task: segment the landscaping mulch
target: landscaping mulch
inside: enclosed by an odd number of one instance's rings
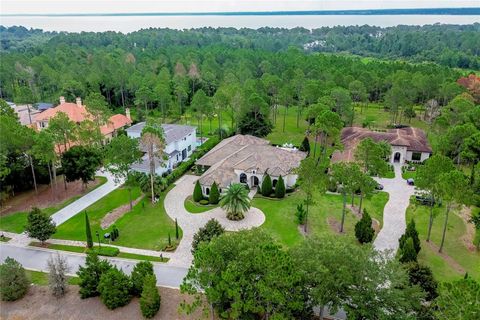
[[[476,247],[473,242],[475,237],[476,229],[475,231],[475,226],[471,223],[469,222],[472,216],[471,209],[470,207],[465,207],[465,206],[458,212],[458,216],[462,219],[465,224],[466,228],[466,232],[461,238],[462,241],[466,248],[471,252],[476,252]]]
[[[101,223],[101,227],[102,229],[106,229],[112,225],[121,217],[126,213],[130,211],[130,203],[126,204],[116,208],[110,212],[105,215],[102,219]],[[136,199],[132,202],[132,208],[142,200],[143,196],[142,194],[141,196]]]

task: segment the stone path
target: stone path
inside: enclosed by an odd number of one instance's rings
[[[193,193],[195,183],[198,177],[191,175],[185,175],[177,181],[175,187],[165,196],[164,204],[166,212],[173,220],[177,219],[179,225],[183,231],[183,236],[181,241],[174,254],[171,255],[170,260],[168,264],[177,266],[188,267],[192,261],[191,247],[193,236],[199,228],[204,226],[210,219],[215,218],[228,231],[237,231],[259,226],[263,224],[265,220],[265,216],[261,210],[253,207],[245,214],[245,218],[240,221],[232,221],[227,219],[224,210],[218,207],[202,213],[196,214],[192,214],[187,211],[184,206],[184,202],[187,197]],[[252,198],[255,193],[254,189],[248,194]]]
[[[103,176],[107,178],[107,182],[101,186],[95,189],[52,215],[53,220],[57,226],[63,223],[80,212],[84,210],[91,205],[111,192],[119,187],[123,183],[120,181],[116,183],[113,176],[107,171],[100,170],[95,174],[98,176]]]
[[[398,241],[405,231],[406,227],[406,219],[405,217],[407,208],[410,202],[410,198],[414,193],[414,186],[407,185],[407,181],[402,178],[401,164],[394,164],[395,178],[391,179],[381,178],[375,178],[375,180],[384,186],[384,191],[389,193],[389,199],[384,208],[383,221],[383,226],[374,242],[375,249],[382,251],[391,251],[394,255],[398,249],[399,244]]]

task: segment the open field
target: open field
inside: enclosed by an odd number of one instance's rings
[[[299,230],[295,215],[297,205],[304,202],[304,197],[300,190],[288,195],[283,199],[269,199],[261,197],[255,197],[252,202],[252,206],[259,208],[266,214],[266,222],[260,227],[270,233],[277,241],[286,246],[292,246],[300,242],[303,237]],[[329,223],[339,225],[342,213],[342,196],[334,194],[328,194],[322,195],[318,194],[314,196],[314,204],[310,206],[307,227],[308,234],[318,235],[326,233],[338,234]],[[388,193],[380,192],[375,194],[369,199],[364,199],[363,204],[372,217],[382,223],[383,209],[388,199]],[[345,224],[344,228],[345,232],[344,236],[354,240],[354,226],[358,218],[351,211],[347,209]],[[347,202],[350,203],[351,199],[347,197]],[[354,204],[358,205],[357,197]]]
[[[466,271],[472,277],[480,281],[480,252],[473,250],[467,248],[464,241],[465,237],[468,233],[466,224],[462,218],[454,212],[450,212],[448,223],[445,243],[443,251],[444,255],[438,253],[438,247],[440,246],[445,216],[445,206],[434,208],[434,220],[430,244],[425,241],[427,236],[429,216],[429,207],[415,204],[411,204],[407,210],[407,222],[414,218],[416,225],[422,244],[422,248],[418,255],[419,262],[423,263],[431,267],[436,278],[440,281],[450,281],[463,277]]]

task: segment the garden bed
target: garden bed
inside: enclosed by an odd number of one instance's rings
[[[194,213],[194,214],[198,213],[202,213],[210,210],[215,208],[219,206],[219,204],[213,205],[214,204],[209,204],[203,205],[194,201],[193,200],[192,196],[188,196],[185,200],[184,202],[184,206],[186,210],[190,213]]]

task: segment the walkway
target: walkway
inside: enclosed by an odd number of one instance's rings
[[[375,180],[384,186],[384,191],[389,193],[389,199],[384,208],[383,221],[383,227],[380,231],[374,242],[374,247],[380,251],[390,250],[394,255],[398,249],[399,244],[398,241],[405,231],[406,227],[406,219],[405,217],[407,208],[410,202],[410,198],[414,193],[414,187],[406,184],[408,183],[402,177],[401,164],[394,164],[395,178],[391,179],[381,178],[375,178]]]
[[[170,260],[167,264],[184,267],[188,267],[191,264],[193,257],[191,253],[191,248],[194,234],[211,219],[214,218],[228,231],[238,231],[242,229],[248,229],[253,227],[257,227],[263,224],[265,220],[265,216],[261,210],[253,207],[245,214],[245,218],[240,221],[232,221],[227,219],[224,210],[218,207],[203,213],[195,214],[190,213],[185,209],[184,204],[185,199],[193,193],[195,183],[198,177],[191,175],[185,175],[177,181],[175,187],[165,196],[164,204],[166,212],[174,221],[176,218],[179,225],[183,231],[183,236],[181,241],[174,254],[171,255]],[[249,194],[250,198],[256,193],[252,190]]]
[[[116,183],[113,176],[108,172],[100,170],[95,174],[98,176],[103,176],[107,178],[107,182],[99,187],[90,192],[52,215],[53,220],[57,226],[63,223],[69,219],[82,211],[120,186],[123,182]]]

